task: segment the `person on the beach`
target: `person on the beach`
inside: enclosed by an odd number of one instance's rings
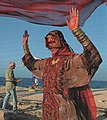
[[[33,83],[32,88],[34,88],[38,86],[38,80],[36,76],[33,76],[32,79],[33,79]]]
[[[16,88],[17,82],[20,82],[20,80],[18,80],[15,78],[13,69],[15,69],[15,62],[10,62],[9,65],[8,69],[6,70],[5,74],[6,86],[5,84],[6,91],[6,95],[3,102],[2,108],[5,109],[9,109],[8,104],[9,100],[11,95],[13,95],[13,111],[17,111],[17,101]]]
[[[24,64],[32,73],[41,78],[42,78],[43,82],[43,109],[42,120],[96,120],[96,107],[93,95],[89,85],[89,83],[97,70],[102,61],[102,60],[99,53],[96,48],[80,27],[78,22],[79,16],[78,10],[76,8],[72,8],[70,12],[70,16],[69,20],[66,20],[67,25],[74,35],[83,47],[84,50],[83,53],[79,54],[76,53],[71,50],[69,45],[68,44],[65,40],[63,35],[61,31],[57,30],[52,31],[48,33],[45,37],[45,42],[46,46],[50,51],[52,53],[52,57],[39,60],[35,60],[31,54],[29,49],[28,46],[28,34],[23,35],[23,42],[22,42],[24,50],[24,54],[25,54],[22,60]]]

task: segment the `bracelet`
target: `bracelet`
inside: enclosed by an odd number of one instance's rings
[[[79,37],[79,41],[82,43],[87,40],[87,37],[85,36],[80,38]]]
[[[91,44],[87,46],[87,50],[88,48],[89,50],[93,48],[93,45]]]
[[[74,34],[80,30],[79,26],[78,28],[77,28],[74,30],[72,30],[73,34]]]
[[[82,39],[84,37],[85,33],[79,28],[75,29],[73,32],[72,30],[73,33],[77,38]]]
[[[82,32],[76,36],[79,38],[80,38],[86,34],[83,32]]]
[[[83,44],[84,48],[85,47],[87,46],[91,43],[88,39],[84,41]]]
[[[78,29],[78,31],[72,33],[75,35],[76,36],[77,36],[81,33],[81,29]]]
[[[85,41],[87,38],[84,34],[83,36],[79,37],[77,37],[81,43]]]

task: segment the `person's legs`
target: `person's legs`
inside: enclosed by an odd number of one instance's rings
[[[13,95],[13,109],[14,111],[17,110],[17,100],[16,89],[13,89],[12,93]]]
[[[6,95],[3,102],[2,108],[4,109],[8,109],[8,102],[10,98],[11,94],[10,90],[6,90]]]

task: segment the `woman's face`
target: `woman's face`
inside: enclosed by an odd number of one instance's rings
[[[53,53],[57,53],[58,51],[61,47],[60,39],[58,35],[52,36],[54,35],[48,35],[46,39],[47,39],[47,41],[48,47],[52,54]]]

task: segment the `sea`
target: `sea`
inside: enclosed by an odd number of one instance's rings
[[[18,78],[16,79],[21,79],[21,82],[18,83],[17,86],[27,88],[31,86],[32,86],[32,85],[34,82],[35,81],[31,78]],[[90,84],[91,88],[95,89],[100,88],[107,88],[107,81],[91,81]],[[0,77],[0,86],[1,86],[5,85],[5,81],[4,77]],[[39,86],[42,86],[43,85],[42,80],[38,78],[38,82]]]

